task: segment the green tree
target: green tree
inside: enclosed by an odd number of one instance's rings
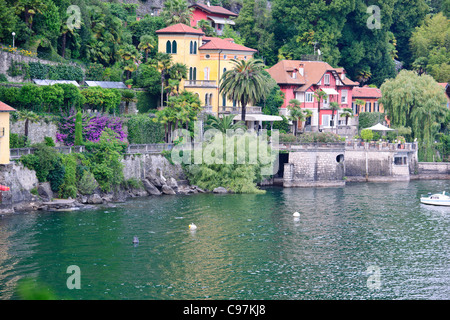
[[[421,144],[421,148],[422,154],[425,154],[425,159],[429,159],[432,143],[434,136],[433,134],[444,120],[447,112],[445,95],[442,89],[431,76],[427,75],[418,76],[414,71],[402,70],[395,79],[387,80],[381,87],[382,97],[380,101],[383,105],[392,126],[397,127],[401,126],[406,127],[411,127],[413,136],[418,139]]]
[[[39,120],[39,116],[35,113],[32,111],[26,110],[22,110],[18,112],[19,117],[17,118],[20,120],[24,120],[25,122],[24,126],[25,128],[24,135],[25,133],[25,139],[27,142],[29,135],[29,124],[35,122],[36,122]]]
[[[322,100],[328,97],[328,96],[325,92],[320,89],[318,89],[314,91],[314,98],[317,99],[318,104],[318,108],[317,110],[319,119],[318,122],[318,127],[317,129],[319,133],[320,131],[320,121],[321,101],[324,101]]]
[[[413,65],[415,69],[424,68],[426,72],[433,76],[438,82],[450,82],[450,73],[446,72],[450,70],[450,54],[449,50],[450,44],[450,23],[448,18],[441,13],[439,13],[432,17],[429,16],[425,18],[421,26],[417,27],[411,36],[410,43],[414,61]]]
[[[332,101],[334,102],[330,102],[330,108],[332,112],[332,118],[333,126],[337,128],[337,125],[336,125],[334,120],[335,114],[339,109],[340,111],[340,107],[338,103],[339,102]]]
[[[216,129],[225,134],[227,130],[232,130],[241,129],[245,130],[247,129],[245,125],[240,121],[236,123],[234,123],[234,119],[235,115],[224,115],[223,117],[219,118],[209,114],[207,117],[206,123],[205,130],[212,129]]]
[[[240,102],[241,110],[241,121],[245,121],[246,107],[249,102],[256,103],[268,95],[270,88],[270,83],[268,78],[262,73],[264,66],[263,61],[256,59],[251,59],[247,61],[243,60],[238,61],[238,60],[233,59],[231,60],[234,65],[233,69],[227,70],[222,76],[220,80],[220,93],[226,95],[229,100],[233,101],[235,100]]]
[[[348,119],[353,117],[354,116],[353,114],[353,110],[350,108],[345,108],[341,111],[343,111],[340,116],[341,117],[345,118],[345,124],[347,127],[348,123]]]
[[[289,111],[289,117],[294,123],[294,133],[295,137],[297,135],[298,125],[298,121],[304,121],[305,119],[305,115],[302,110],[301,108],[301,104],[298,100],[294,99],[291,99],[287,107]]]
[[[163,9],[161,15],[165,22],[167,26],[175,24],[182,23],[190,26],[190,21],[193,9],[188,7],[188,3],[184,0],[168,0],[164,2]]]
[[[213,37],[216,36],[215,29],[211,26],[210,22],[204,19],[202,19],[197,22],[197,28],[201,29],[205,34],[205,36]]]
[[[145,62],[148,62],[149,56],[149,52],[153,49],[155,48],[155,40],[153,36],[149,35],[143,35],[142,37],[141,35],[140,42],[138,48],[139,49],[144,51],[145,53]]]
[[[155,57],[152,61],[151,64],[160,72],[161,76],[161,94],[160,98],[161,104],[160,103],[161,108],[163,106],[164,96],[164,90],[163,92],[165,85],[166,77],[168,74],[169,69],[172,63],[172,57],[171,55],[166,53],[158,52]]]
[[[124,103],[125,101],[125,112],[123,113],[128,114],[129,112],[129,104],[132,102],[137,102],[137,100],[135,92],[132,90],[122,90],[121,93],[121,99]]]
[[[75,130],[74,145],[76,146],[80,146],[83,144],[83,140],[82,133],[83,135],[82,119],[82,115],[81,111],[78,111],[76,115],[75,126]]]
[[[4,44],[12,44],[12,40],[11,33],[15,31],[16,25],[18,20],[15,14],[15,8],[8,6],[6,0],[0,0],[0,42]]]

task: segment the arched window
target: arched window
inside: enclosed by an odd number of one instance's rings
[[[222,105],[225,106],[226,106],[226,95],[222,95]]]
[[[171,46],[171,42],[168,40],[166,43],[166,53],[172,53]]]
[[[209,105],[212,105],[213,96],[212,92],[209,96]]]
[[[193,69],[191,66],[189,69],[189,80],[193,80]]]
[[[197,41],[194,41],[194,52],[192,53],[197,54]]]
[[[207,92],[205,95],[205,106],[208,106],[209,104],[208,97],[209,99],[209,95]]]
[[[193,41],[190,41],[190,54],[193,54],[194,52],[193,45]]]
[[[196,80],[196,67],[194,67],[193,70],[193,80]]]
[[[172,43],[172,53],[175,54],[177,53],[177,42],[174,40]]]
[[[209,67],[205,67],[204,70],[204,80],[209,80],[209,78],[210,72]]]

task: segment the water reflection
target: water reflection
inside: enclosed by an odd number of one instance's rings
[[[448,237],[449,219],[447,209],[419,205],[418,196],[431,190],[449,190],[447,181],[415,181],[408,183],[376,184],[350,184],[342,188],[285,189],[270,187],[265,195],[205,195],[145,198],[133,200],[115,207],[82,212],[44,213],[10,216],[0,221],[0,295],[2,299],[14,298],[14,284],[21,276],[36,275],[44,283],[50,286],[59,298],[72,299],[372,299],[408,299],[412,298],[449,299]],[[81,290],[68,290],[66,284],[68,265],[78,265],[82,271]],[[367,285],[369,274],[365,271],[376,265],[380,271],[381,286],[379,290],[371,290]],[[135,235],[139,240],[139,245],[134,247],[131,241]],[[189,230],[189,223],[195,223],[198,228],[194,231]],[[299,220],[292,217],[295,210],[301,213]]]

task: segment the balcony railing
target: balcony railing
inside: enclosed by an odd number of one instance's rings
[[[220,106],[219,108],[219,112],[222,113],[237,114],[241,114],[241,107],[233,106]],[[262,112],[262,107],[254,106],[247,106],[246,109],[246,114],[261,114]]]
[[[185,80],[184,85],[184,87],[216,87],[216,81],[214,80]]]

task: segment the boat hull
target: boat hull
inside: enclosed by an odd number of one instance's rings
[[[445,199],[439,200],[441,199],[433,199],[425,198],[421,198],[420,201],[423,204],[439,206],[450,206],[450,200]]]

